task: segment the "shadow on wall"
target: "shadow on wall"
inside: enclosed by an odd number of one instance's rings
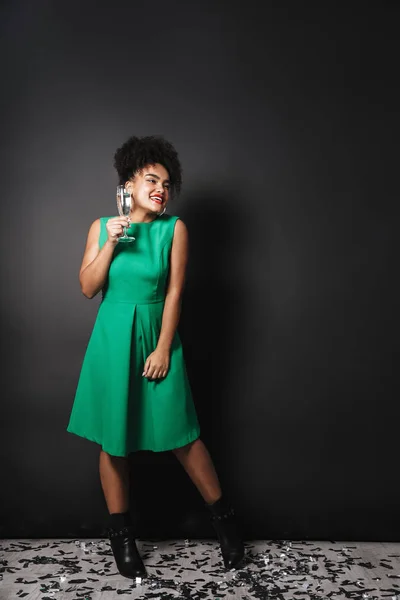
[[[239,296],[243,287],[237,283],[243,238],[240,233],[242,219],[239,213],[241,203],[230,194],[226,196],[219,194],[213,195],[209,193],[189,196],[186,201],[188,208],[187,215],[181,215],[189,230],[190,251],[186,285],[179,329],[183,346],[188,373],[201,426],[201,436],[205,443],[209,440],[213,445],[217,443],[223,429],[221,403],[231,391],[230,376],[232,369],[230,352],[238,340],[237,321],[242,321],[241,316],[245,299]]]

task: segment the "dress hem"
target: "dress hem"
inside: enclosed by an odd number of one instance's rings
[[[102,450],[113,456],[127,457],[131,453],[139,451],[143,451],[162,452],[173,450],[176,448],[182,447],[194,441],[200,437],[200,428],[196,427],[189,433],[185,439],[187,441],[180,442],[171,447],[166,447],[154,449],[154,448],[139,447],[129,451],[125,454],[111,452],[104,447],[102,442],[92,437],[82,433],[78,433],[68,428],[65,430],[68,432],[98,444],[102,446]]]

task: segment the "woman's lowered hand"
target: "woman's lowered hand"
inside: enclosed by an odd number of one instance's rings
[[[141,375],[151,380],[159,379],[166,377],[169,368],[170,360],[170,352],[166,350],[161,349],[157,349],[149,355],[145,363],[143,374]]]

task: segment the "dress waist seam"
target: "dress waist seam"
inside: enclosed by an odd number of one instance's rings
[[[163,303],[165,300],[164,298],[159,300],[155,299],[155,300],[142,301],[126,300],[115,300],[107,298],[103,298],[105,299],[102,299],[101,303],[124,304],[146,305],[153,304]]]

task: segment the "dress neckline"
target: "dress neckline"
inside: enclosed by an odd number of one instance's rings
[[[150,225],[154,223],[157,219],[152,220],[154,221],[148,222],[130,222],[130,223],[129,227],[133,225]]]
[[[149,222],[131,222],[129,226],[130,227],[132,225],[150,225],[157,221],[158,220],[165,215],[161,215],[160,217],[156,217],[156,218]]]

